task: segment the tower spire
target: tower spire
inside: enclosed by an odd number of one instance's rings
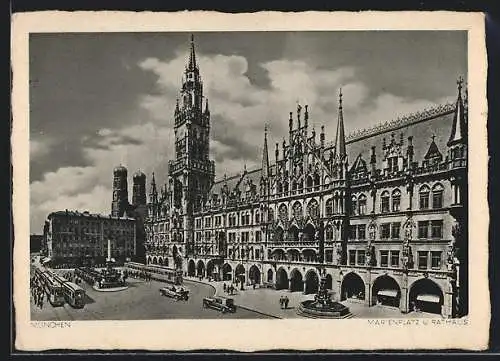
[[[153,196],[157,194],[157,190],[156,185],[154,172],[152,172],[152,177],[150,191],[150,195]]]
[[[268,178],[269,174],[269,160],[268,153],[267,134],[267,124],[265,125],[264,134],[264,143],[262,161],[262,177],[267,178]]]
[[[465,116],[464,111],[464,107],[462,95],[463,78],[459,77],[457,81],[458,91],[455,110],[452,127],[451,133],[448,142],[448,147],[456,143],[463,141],[465,137],[467,129]]]
[[[343,118],[342,97],[342,89],[340,89],[339,94],[339,106],[338,121],[336,133],[335,146],[335,158],[342,160],[346,154],[345,135]]]
[[[205,114],[209,114],[210,113],[209,109],[209,105],[208,98],[205,98]]]
[[[195,49],[194,40],[194,36],[195,35],[191,34],[190,49],[190,53],[188,69],[191,70],[193,70],[197,68],[196,59]]]

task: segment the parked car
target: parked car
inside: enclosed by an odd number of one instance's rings
[[[216,297],[207,297],[203,299],[203,307],[206,308],[212,308],[220,311],[223,313],[229,312],[234,313],[236,310],[236,306],[234,303],[234,299],[232,298]]]
[[[177,300],[186,300],[186,302],[189,298],[189,290],[187,290],[183,288],[176,288],[174,286],[170,287],[164,287],[159,290],[162,295],[167,297],[174,298]]]

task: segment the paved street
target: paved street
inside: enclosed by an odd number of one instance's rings
[[[212,309],[206,309],[202,307],[202,298],[213,295],[214,290],[211,286],[194,282],[186,281],[185,285],[190,291],[189,301],[178,301],[160,295],[159,289],[167,284],[154,281],[148,282],[132,279],[126,280],[130,285],[129,289],[119,292],[98,292],[88,285],[84,284],[87,294],[86,306],[82,309],[74,309],[66,303],[63,307],[53,307],[46,301],[42,311],[31,302],[31,319],[43,321],[48,320],[137,320],[170,319],[238,319],[267,318],[269,317],[244,309],[238,309],[235,314],[229,313],[224,314]]]
[[[148,282],[141,280],[128,278],[129,289],[118,292],[99,292],[83,282],[87,294],[86,305],[83,309],[75,309],[67,304],[61,307],[53,307],[46,301],[42,311],[31,302],[31,319],[43,321],[52,320],[143,320],[166,319],[234,319],[271,318],[303,318],[296,313],[299,302],[314,298],[314,294],[304,295],[300,292],[279,291],[263,288],[253,289],[247,285],[243,291],[238,290],[231,296],[223,291],[223,282],[209,282],[205,279],[201,281],[193,278],[185,280],[185,285],[190,291],[189,301],[178,301],[160,295],[159,289],[168,285],[155,281]],[[352,301],[343,301],[348,306],[354,318],[440,318],[440,315],[412,312],[408,314],[402,314],[398,309],[384,306],[367,307],[366,305]],[[223,314],[213,309],[206,309],[202,307],[202,298],[215,295],[233,297],[238,308],[236,313]],[[290,301],[288,309],[281,309],[279,299],[281,295],[288,297]],[[57,273],[65,273],[61,269]]]
[[[275,290],[264,288],[258,288],[254,290],[251,286],[246,286],[243,291],[237,290],[233,296],[229,296],[234,298],[235,302],[239,307],[243,307],[279,318],[304,318],[296,313],[299,302],[309,299],[314,299],[314,294],[305,295],[301,292],[290,292],[287,290]],[[343,301],[342,303],[349,308],[354,318],[441,318],[440,315],[418,312],[413,312],[406,314],[401,313],[398,308],[377,305],[370,307],[355,301]],[[222,295],[227,295],[223,290],[223,286],[224,282],[209,282],[209,284],[215,287],[217,294]],[[279,299],[282,295],[288,297],[290,301],[288,309],[281,309]],[[204,279],[203,282],[208,283]]]

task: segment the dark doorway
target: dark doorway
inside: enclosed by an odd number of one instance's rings
[[[344,300],[352,298],[354,299],[365,300],[365,285],[361,277],[355,273],[352,272],[347,274],[344,278],[342,282],[341,289],[341,300]]]

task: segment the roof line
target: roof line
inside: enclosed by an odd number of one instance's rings
[[[348,144],[391,131],[397,130],[408,126],[436,118],[436,117],[453,112],[455,109],[455,103],[445,103],[447,104],[442,104],[420,111],[403,116],[377,125],[373,127],[360,130],[350,133],[346,138],[346,143]],[[334,144],[334,142],[329,142],[326,146],[326,148],[331,148]]]

